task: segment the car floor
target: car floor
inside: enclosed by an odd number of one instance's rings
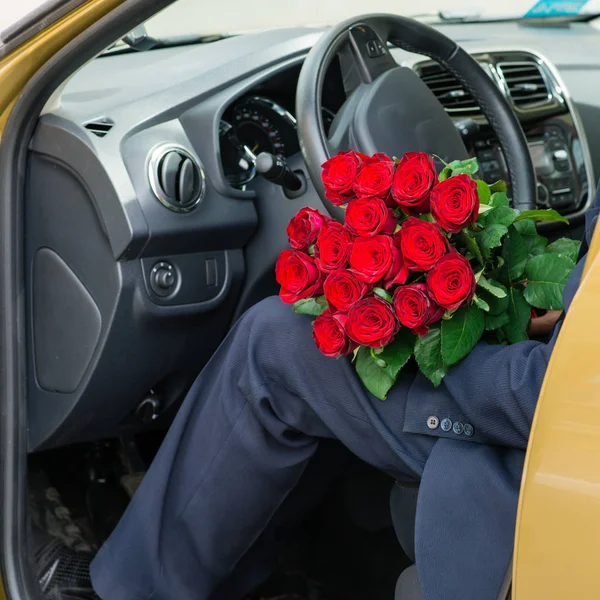
[[[357,459],[339,445],[327,442],[321,444],[316,457],[309,465],[296,489],[286,500],[273,522],[273,576],[249,595],[245,600],[392,600],[398,575],[409,563],[396,539],[389,514],[389,493],[392,481]],[[129,499],[160,443],[160,433],[131,439],[73,446],[31,455],[29,463],[30,509],[33,517],[48,531],[75,549],[96,551],[114,528],[127,506]]]

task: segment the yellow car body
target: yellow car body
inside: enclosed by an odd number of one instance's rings
[[[548,368],[538,404],[527,454],[518,511],[513,568],[512,600],[594,599],[598,597],[597,546],[600,539],[600,338],[593,333],[600,330],[600,259],[600,231],[596,229],[588,255],[580,287],[566,318]],[[4,129],[12,108],[29,80],[45,62],[76,36],[121,4],[125,0],[89,0],[28,40],[0,60],[0,137]],[[7,597],[0,586],[0,598]]]

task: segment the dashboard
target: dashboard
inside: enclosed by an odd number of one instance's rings
[[[260,299],[277,292],[272,270],[279,252],[286,244],[285,225],[302,206],[326,210],[308,177],[304,192],[293,198],[256,173],[255,157],[263,151],[284,158],[292,170],[306,172],[296,133],[295,95],[298,78],[306,54],[323,32],[317,28],[296,28],[238,36],[212,43],[98,57],[67,81],[58,100],[44,109],[30,145],[25,204],[26,239],[29,447],[33,450],[165,426],[195,377],[241,314]],[[600,118],[600,32],[588,24],[525,26],[518,23],[450,24],[438,28],[466,48],[495,81],[521,120],[536,167],[539,206],[552,206],[570,218],[569,228],[546,228],[548,237],[563,235],[581,236],[584,212],[591,202],[600,166],[600,137],[593,134]],[[492,130],[461,85],[425,58],[394,48],[396,62],[415,70],[445,107],[488,181],[507,179],[506,166]],[[322,118],[326,129],[335,129],[335,116],[347,97],[338,62],[334,61],[325,77]]]

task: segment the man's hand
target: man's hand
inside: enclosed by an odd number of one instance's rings
[[[537,338],[544,337],[550,334],[563,311],[561,310],[549,310],[543,316],[532,318],[528,331],[529,338]]]

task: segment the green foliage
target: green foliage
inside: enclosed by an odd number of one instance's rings
[[[514,343],[528,339],[527,330],[531,317],[531,307],[524,298],[521,288],[513,286],[508,289],[508,298],[509,300],[507,309],[508,323],[501,328],[509,343]]]
[[[293,309],[295,313],[316,316],[320,315],[329,308],[324,296],[317,298],[308,298],[297,301],[293,305]]]
[[[376,397],[381,400],[385,400],[390,389],[395,382],[402,368],[413,354],[415,343],[415,337],[408,329],[402,328],[393,341],[374,357],[370,348],[361,346],[357,352],[355,365],[357,374],[367,389]]]
[[[525,273],[527,280],[527,285],[523,293],[525,300],[531,305],[537,308],[549,310],[558,310],[563,308],[563,293],[565,285],[575,264],[569,257],[552,252],[548,252],[529,259],[526,266]]]
[[[439,386],[443,378],[447,372],[447,368],[444,364],[442,359],[441,342],[441,330],[439,325],[431,328],[427,334],[416,341],[414,353],[418,366],[421,371],[432,383],[435,387]]]
[[[457,310],[451,319],[442,321],[442,358],[445,365],[450,366],[454,365],[470,353],[481,337],[483,333],[485,320],[483,312],[476,305],[471,305],[468,307],[464,307]]]
[[[564,256],[574,262],[578,261],[577,260],[581,244],[581,242],[579,241],[566,238],[560,238],[547,247],[547,251],[553,253]]]
[[[518,216],[516,220],[518,221],[526,219],[531,219],[537,222],[543,222],[558,221],[563,222],[568,224],[570,222],[556,211],[557,210],[551,209],[546,209],[544,210],[536,210],[524,211]]]

